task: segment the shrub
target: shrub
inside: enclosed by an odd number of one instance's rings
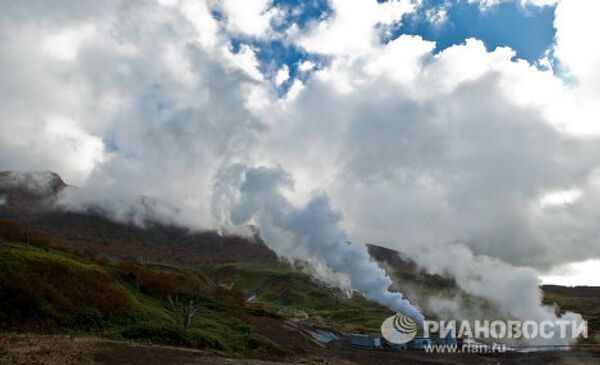
[[[105,323],[104,317],[101,312],[94,308],[77,308],[73,314],[74,325],[78,327],[93,329],[104,327]]]
[[[246,304],[246,298],[244,294],[240,291],[232,289],[229,289],[221,287],[217,287],[214,292],[215,299],[222,301],[226,301],[242,305]]]
[[[177,275],[172,273],[150,269],[141,264],[130,261],[119,263],[119,269],[124,276],[135,284],[137,289],[142,290],[148,294],[152,295],[163,296],[177,292],[179,283],[182,279]]]
[[[19,241],[22,237],[21,232],[19,226],[15,223],[10,221],[4,220],[0,220],[0,239],[6,241],[10,241],[14,242]]]
[[[131,298],[125,290],[114,278],[105,272],[92,266],[80,264],[69,259],[55,257],[48,255],[48,257],[25,260],[21,267],[0,280],[0,305],[2,309],[1,314],[6,320],[17,324],[22,320],[49,319],[60,325],[93,328],[102,326],[104,320],[124,313],[131,308]]]
[[[25,231],[25,236],[28,243],[40,246],[48,246],[50,242],[49,236],[43,232],[34,228],[30,228]]]

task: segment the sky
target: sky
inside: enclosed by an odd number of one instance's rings
[[[59,0],[51,2],[29,0],[4,3],[0,19],[0,169],[8,170],[52,170],[80,189],[63,196],[63,209],[101,209],[112,219],[137,223],[157,220],[198,230],[215,229],[241,233],[247,224],[257,224],[279,255],[311,261],[320,275],[333,282],[366,291],[387,286],[385,274],[366,262],[361,244],[374,243],[404,252],[428,272],[455,278],[464,291],[493,301],[522,318],[546,318],[549,309],[540,306],[538,283],[600,285],[598,262],[600,255],[600,89],[599,2],[594,0],[153,0]],[[346,239],[360,246],[336,256],[327,253],[345,248]],[[362,282],[360,274],[371,273],[377,280]],[[397,297],[374,295],[402,306]]]

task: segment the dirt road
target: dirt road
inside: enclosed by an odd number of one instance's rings
[[[466,354],[426,354],[422,352],[391,352],[362,350],[339,344],[318,350],[309,355],[292,359],[288,362],[269,362],[257,360],[226,358],[210,352],[185,348],[152,345],[110,340],[94,337],[72,337],[65,335],[47,335],[0,333],[3,342],[0,346],[0,365],[33,365],[37,364],[60,365],[165,365],[169,364],[188,365],[292,365],[296,364],[343,365],[361,365],[444,364],[448,365],[465,364],[516,365],[522,364],[541,365],[553,364],[558,365],[589,365],[600,364],[600,353],[570,352],[547,352],[543,353],[488,355]]]

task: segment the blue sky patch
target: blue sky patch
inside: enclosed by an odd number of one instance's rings
[[[241,44],[249,45],[253,50],[259,62],[259,68],[262,74],[273,79],[278,70],[287,65],[289,69],[289,80],[279,87],[279,94],[284,95],[292,84],[292,80],[296,78],[303,81],[307,79],[309,73],[303,73],[299,71],[298,67],[301,62],[306,61],[310,61],[318,65],[322,62],[323,57],[317,55],[309,54],[300,48],[278,39],[274,40],[263,40],[241,37],[231,39],[232,48],[233,52],[238,52]]]
[[[555,6],[525,8],[514,2],[505,2],[482,11],[477,4],[470,4],[465,1],[452,2],[446,9],[447,19],[444,23],[437,25],[430,22],[426,15],[426,10],[445,5],[445,0],[426,0],[417,13],[405,17],[401,25],[393,32],[392,39],[402,34],[419,35],[428,40],[436,41],[436,53],[455,44],[462,44],[466,38],[476,38],[484,41],[489,52],[499,46],[507,46],[516,51],[517,57],[525,59],[532,63],[544,55],[545,51],[552,45],[555,33],[553,26]]]
[[[280,26],[286,28],[292,24],[296,24],[298,27],[303,28],[309,24],[310,22],[325,18],[331,15],[331,8],[330,8],[327,0],[274,0],[273,5],[286,11],[286,18]]]

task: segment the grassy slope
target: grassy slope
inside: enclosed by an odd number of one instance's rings
[[[202,296],[192,327],[189,331],[183,331],[180,318],[168,309],[166,297],[149,295],[137,290],[134,285],[119,274],[117,266],[93,264],[64,252],[19,244],[1,244],[0,249],[0,320],[3,328],[19,328],[69,332],[73,333],[92,332],[112,337],[141,339],[153,342],[215,349],[231,355],[262,357],[285,355],[288,351],[259,334],[250,326],[236,317],[235,313],[246,310],[234,302],[218,301],[209,296]]]
[[[544,294],[544,304],[558,304],[561,312],[570,311],[581,313],[588,322],[589,331],[600,336],[600,287],[568,287],[552,285],[545,285],[542,287]]]
[[[321,327],[350,331],[377,332],[381,321],[390,314],[386,308],[367,301],[359,295],[348,298],[333,290],[317,283],[308,275],[286,263],[277,262],[263,263],[235,262],[191,265],[162,263],[144,264],[136,263],[133,267],[146,272],[146,280],[140,284],[131,275],[131,269],[122,262],[106,261],[94,262],[57,250],[14,243],[0,245],[0,327],[101,334],[113,338],[132,338],[151,342],[214,349],[233,356],[247,356],[269,358],[286,356],[292,350],[282,342],[264,337],[261,330],[253,325],[260,322],[246,320],[251,316],[258,315],[279,323],[287,316],[299,316],[304,311],[312,322]],[[200,304],[191,329],[187,332],[182,329],[182,320],[168,309],[166,296],[156,291],[158,281],[148,280],[148,273],[162,277],[184,279],[194,283],[198,289]],[[600,312],[600,288],[571,288],[545,286],[545,303],[558,303],[562,310],[571,310],[583,313],[593,331],[598,331]],[[412,283],[421,290],[446,292],[450,289],[444,285],[429,285],[425,283]],[[244,297],[256,294],[256,299],[249,305],[244,304]],[[232,289],[222,289],[223,285]]]
[[[356,294],[349,298],[336,290],[318,284],[308,275],[286,263],[272,263],[259,265],[252,263],[233,262],[213,265],[207,267],[207,274],[220,282],[233,284],[233,288],[249,295],[256,295],[256,302],[266,304],[266,306],[281,313],[294,314],[298,315],[300,311],[307,314],[321,324],[341,330],[352,330],[377,333],[382,322],[391,313],[388,309],[375,303],[368,301],[360,295]]]
[[[286,263],[245,263],[197,264],[193,265],[161,263],[144,264],[121,261],[102,260],[95,262],[59,250],[16,243],[0,244],[0,328],[99,334],[113,338],[130,338],[158,343],[216,349],[232,356],[246,356],[268,358],[281,358],[297,349],[273,338],[265,337],[261,328],[255,328],[254,324],[281,322],[287,317],[296,317],[302,312],[307,313],[315,326],[326,328],[377,332],[381,322],[390,312],[383,307],[367,301],[358,294],[349,299],[333,290],[317,283],[308,275]],[[170,311],[166,295],[161,292],[161,278],[179,282],[186,281],[194,285],[200,304],[189,331],[183,331],[182,318]],[[254,293],[259,294],[250,306],[243,302],[245,297]],[[233,284],[233,289],[222,289],[221,283]]]

